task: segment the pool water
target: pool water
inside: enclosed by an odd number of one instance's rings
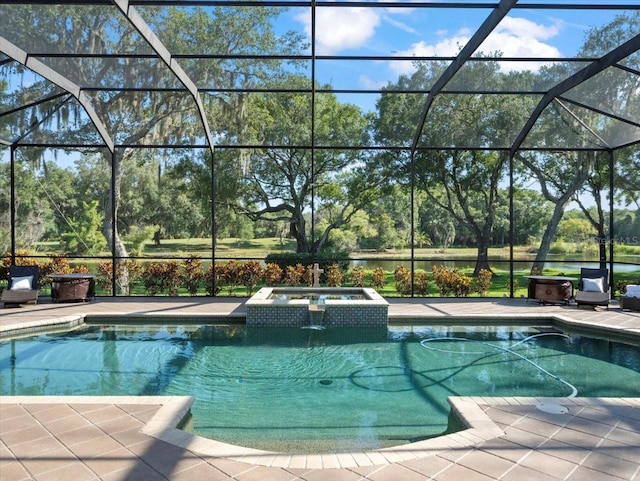
[[[634,346],[576,335],[567,335],[545,326],[415,326],[359,329],[333,328],[322,330],[260,328],[248,329],[244,326],[91,326],[64,334],[43,335],[0,343],[0,395],[191,395],[195,397],[189,429],[200,435],[232,444],[282,452],[338,452],[387,447],[435,436],[461,428],[449,413],[448,396],[591,396],[636,397],[640,391],[640,349]]]

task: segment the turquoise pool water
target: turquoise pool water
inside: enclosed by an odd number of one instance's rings
[[[640,391],[640,348],[606,340],[563,334],[548,327],[498,326],[410,326],[385,329],[327,329],[323,330],[258,328],[248,330],[243,326],[89,326],[66,334],[42,335],[0,343],[0,395],[194,395],[190,429],[201,435],[234,444],[284,452],[337,452],[397,445],[434,436],[460,427],[450,416],[447,395],[502,396],[637,396]]]

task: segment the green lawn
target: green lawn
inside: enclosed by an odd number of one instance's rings
[[[276,238],[266,238],[246,240],[236,238],[220,239],[216,246],[215,254],[223,263],[225,259],[238,259],[240,263],[247,259],[264,259],[269,253],[295,252],[295,244],[294,240],[286,239],[282,242]],[[151,262],[161,262],[165,259],[174,258],[179,264],[183,258],[195,255],[201,258],[205,269],[212,254],[210,239],[163,239],[160,246],[156,246],[151,243],[145,245],[143,256],[149,259],[138,261],[144,264]],[[475,248],[452,248],[445,250],[434,248],[421,248],[414,251],[415,259],[429,259],[431,264],[438,264],[438,259],[456,260],[454,259],[468,260],[469,266],[458,270],[471,278],[473,271],[473,266],[477,253]],[[387,265],[393,265],[396,258],[399,264],[412,256],[410,248],[383,252],[359,252],[352,255],[353,258],[387,261]],[[501,297],[509,294],[509,271],[493,267],[494,275],[487,297]],[[527,297],[527,270],[515,270],[515,297]],[[615,272],[614,288],[620,281],[627,283],[640,283],[640,265],[637,270],[630,272]],[[400,296],[396,290],[392,267],[386,267],[387,281],[385,287],[379,291],[383,296],[392,297]],[[509,248],[491,248],[488,255],[495,263],[508,261],[509,255]],[[544,270],[543,275],[564,275],[579,278],[579,269],[561,271],[552,266]],[[98,260],[84,259],[75,263],[70,257],[71,264],[82,264],[92,272],[97,272]],[[38,254],[51,254],[57,251],[55,243],[47,243],[39,246]],[[514,249],[517,259],[528,259],[531,255],[528,247],[518,247]],[[145,295],[145,289],[140,281],[131,286],[131,295]],[[237,287],[231,295],[243,297],[248,295],[246,287]],[[435,282],[431,280],[429,287],[429,296],[439,296]],[[371,268],[367,272],[366,284],[370,286]],[[229,295],[229,290],[224,287],[218,295]],[[350,286],[348,273],[346,273],[344,286]],[[640,260],[640,247],[637,252],[631,254]],[[187,295],[186,290],[181,290],[179,295]],[[199,294],[205,294],[205,289],[201,288]],[[98,289],[98,295],[105,294]],[[476,292],[472,296],[479,296]]]

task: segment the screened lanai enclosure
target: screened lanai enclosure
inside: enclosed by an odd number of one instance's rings
[[[640,281],[640,5],[637,0],[441,1],[176,0],[0,1],[0,247],[5,254],[0,278],[11,264],[39,264],[44,274],[77,271],[97,274],[98,295],[243,295],[262,284],[304,284],[308,280],[306,267],[316,262],[324,268],[322,282],[331,285],[372,285],[387,295],[423,296],[466,295],[521,296],[529,273],[576,275],[583,266],[607,267],[612,287]]]

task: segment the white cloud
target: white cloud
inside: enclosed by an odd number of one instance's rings
[[[545,26],[523,18],[511,17],[505,17],[495,30],[496,33],[506,32],[508,34],[525,38],[532,38],[548,40],[558,35],[560,31],[561,24],[559,23],[549,26]]]
[[[375,30],[381,22],[380,13],[373,9],[349,7],[345,8],[329,7],[325,8],[318,8],[316,12],[316,53],[322,55],[334,54],[342,50],[359,48],[366,44],[375,34]],[[306,33],[310,36],[311,32],[310,18],[304,14],[296,18],[304,24]]]
[[[442,40],[435,44],[430,45],[422,41],[415,43],[407,50],[394,52],[395,56],[406,57],[410,56],[419,57],[428,57],[432,56],[445,57],[452,57],[457,55],[462,47],[467,43],[471,35],[468,30],[464,29],[457,34],[451,37]],[[389,64],[391,70],[397,75],[404,74],[409,74],[415,70],[412,61],[391,61]]]
[[[479,51],[490,53],[500,52],[506,57],[525,57],[529,58],[556,57],[562,57],[560,50],[545,41],[551,39],[559,34],[562,25],[558,23],[548,26],[542,25],[523,18],[506,17],[496,29],[491,34],[480,47]],[[538,70],[545,62],[505,62],[500,66],[505,70]]]
[[[499,52],[506,57],[525,57],[529,58],[556,57],[562,57],[560,50],[552,45],[544,42],[559,34],[562,24],[558,22],[548,26],[533,22],[524,18],[506,17],[482,44],[476,53],[494,54]],[[472,36],[472,32],[467,29],[461,29],[454,35],[443,39],[434,44],[428,44],[422,41],[415,43],[405,50],[395,54],[399,56],[456,56]],[[505,70],[538,70],[544,62],[502,62],[501,67]],[[395,74],[406,74],[412,72],[414,69],[410,62],[393,61],[388,65]]]
[[[365,75],[360,75],[358,79],[358,85],[365,89],[377,90],[381,89],[389,83],[385,80],[380,80],[376,81]]]
[[[394,27],[414,35],[419,35],[418,30],[403,22],[399,21],[395,19],[390,15],[383,15],[383,20],[388,23]],[[396,12],[390,13],[403,13],[405,12]],[[407,10],[406,14],[410,13]]]

